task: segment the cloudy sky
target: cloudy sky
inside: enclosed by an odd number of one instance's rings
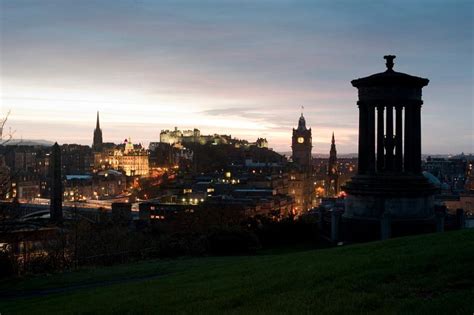
[[[197,127],[204,133],[224,133],[251,140],[265,136],[275,150],[284,151],[290,150],[291,128],[296,126],[302,105],[307,122],[313,131],[314,153],[328,153],[332,130],[336,133],[338,152],[357,152],[357,95],[350,80],[385,70],[383,54],[397,54],[395,70],[429,78],[431,83],[424,90],[425,103],[422,114],[424,153],[474,152],[473,73],[474,63],[473,50],[473,1],[374,1],[370,0],[336,1],[197,1],[105,0],[47,1],[0,0],[0,112],[12,111],[9,126],[25,139],[44,139],[66,143],[91,144],[96,112],[100,110],[104,141],[118,142],[130,136],[134,142],[158,141],[160,130],[176,126],[187,129]]]

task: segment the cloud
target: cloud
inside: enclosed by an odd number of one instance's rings
[[[428,77],[431,81],[424,93],[424,149],[441,152],[448,150],[468,151],[472,146],[472,138],[458,137],[457,130],[472,135],[472,114],[473,58],[473,3],[468,1],[453,4],[442,1],[337,1],[166,1],[130,0],[78,1],[72,2],[45,0],[40,2],[28,1],[1,1],[0,58],[1,105],[11,107],[24,135],[33,135],[40,130],[44,136],[88,139],[90,131],[86,131],[97,109],[104,113],[104,117],[117,140],[130,131],[121,126],[140,131],[144,140],[156,138],[157,131],[175,125],[244,137],[267,136],[272,146],[284,148],[289,147],[291,130],[297,122],[301,106],[305,106],[305,117],[313,129],[315,141],[324,141],[333,129],[340,135],[339,152],[355,152],[354,135],[357,131],[357,92],[350,84],[350,80],[384,70],[383,54],[397,53],[396,70]],[[61,133],[62,122],[75,126],[85,135]],[[42,122],[50,124],[46,130]]]

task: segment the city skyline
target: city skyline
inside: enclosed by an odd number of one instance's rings
[[[290,151],[291,131],[296,125],[303,105],[308,127],[313,129],[313,153],[329,153],[331,134],[335,132],[340,153],[357,153],[357,94],[349,80],[385,70],[383,54],[396,54],[395,71],[416,73],[431,80],[423,96],[423,153],[473,153],[473,115],[472,2],[460,1],[454,6],[440,1],[365,3],[364,7],[352,2],[267,2],[259,3],[243,2],[161,3],[130,1],[83,2],[72,4],[50,1],[33,4],[28,2],[1,3],[1,115],[11,108],[12,114],[7,125],[17,131],[16,137],[91,145],[97,109],[100,113],[104,142],[118,142],[130,136],[135,143],[158,141],[160,130],[177,127],[181,129],[199,128],[203,133],[220,133],[254,141],[258,136],[267,138],[271,147],[280,152]],[[400,24],[400,11],[404,12],[405,23]]]

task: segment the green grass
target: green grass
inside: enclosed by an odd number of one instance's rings
[[[29,292],[33,290],[59,288],[81,284],[96,284],[92,286],[43,296],[0,299],[0,311],[1,315],[21,313],[29,314],[58,313],[128,313],[171,314],[177,313],[252,314],[264,313],[321,314],[383,313],[394,314],[426,313],[437,314],[474,314],[474,229],[446,233],[396,239],[380,242],[327,249],[244,257],[219,257],[153,261],[106,268],[88,269],[75,272],[0,282],[0,292]],[[158,277],[115,284],[96,285],[104,281],[157,275]]]

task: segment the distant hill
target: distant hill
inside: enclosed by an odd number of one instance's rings
[[[12,139],[5,145],[14,145],[33,146],[51,146],[55,143],[54,142],[40,139]]]

